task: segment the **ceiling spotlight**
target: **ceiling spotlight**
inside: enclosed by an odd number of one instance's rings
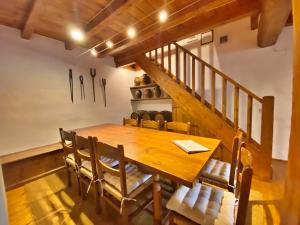
[[[159,16],[158,14],[159,20],[162,24],[163,23],[168,19],[168,14],[166,10],[162,10],[161,12],[160,10]]]
[[[128,37],[132,39],[136,36],[136,32],[135,28],[131,27],[129,29],[128,27],[127,33]]]
[[[98,53],[94,48],[90,51],[93,56],[97,56],[98,54]]]
[[[108,40],[107,42],[106,40],[106,45],[108,48],[112,48],[114,44],[113,43],[112,41]]]
[[[82,31],[79,29],[72,29],[70,33],[72,38],[76,41],[82,41],[84,39],[84,35]]]

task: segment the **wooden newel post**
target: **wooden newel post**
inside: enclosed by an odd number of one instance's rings
[[[260,177],[263,178],[267,179],[271,178],[272,172],[271,163],[272,157],[273,137],[273,133],[274,111],[274,96],[265,96],[264,95],[262,104],[261,133],[261,153],[262,155],[259,172],[260,173]]]

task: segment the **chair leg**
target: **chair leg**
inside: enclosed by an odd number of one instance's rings
[[[104,221],[108,221],[108,216],[107,205],[105,201],[104,197],[102,197],[100,198],[101,210]]]
[[[123,222],[120,224],[124,225],[128,225],[129,223],[129,213],[128,208],[129,210],[128,203],[127,201],[124,201],[122,208],[121,221]]]
[[[169,225],[176,225],[174,221],[174,213],[171,211],[169,215]]]
[[[71,174],[70,167],[67,163],[66,167],[67,171],[68,187],[71,187],[72,185],[71,178]]]
[[[82,187],[80,178],[77,174],[78,191],[79,196],[83,195],[82,194]]]
[[[99,190],[99,186],[97,182],[95,182],[94,185],[94,190],[96,205],[96,213],[99,214],[100,214],[101,210],[100,205]]]

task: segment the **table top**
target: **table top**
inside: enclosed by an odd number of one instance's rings
[[[125,126],[112,124],[104,124],[73,130],[79,135],[85,137],[92,136],[97,137],[99,141],[115,146],[121,144],[124,146],[125,158],[145,167],[153,173],[160,175],[187,186],[192,186],[194,181],[196,180],[205,164],[211,157],[222,141],[216,139],[208,138],[171,132],[154,130],[145,128]],[[192,154],[189,154],[182,150],[173,143],[172,140],[192,140],[210,149],[210,151]]]

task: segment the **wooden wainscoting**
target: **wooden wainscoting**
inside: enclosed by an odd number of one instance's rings
[[[10,190],[42,177],[58,171],[59,170],[64,168],[63,153],[61,149],[61,145],[57,143],[52,145],[49,145],[20,152],[11,154],[4,156],[0,157],[0,163],[1,161],[6,190]]]

